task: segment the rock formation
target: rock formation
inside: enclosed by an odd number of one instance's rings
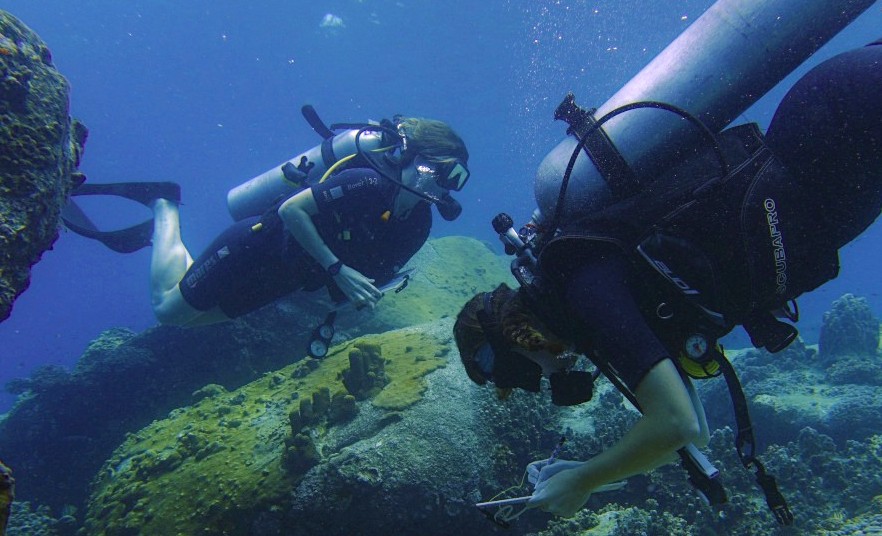
[[[69,116],[69,84],[53,65],[49,49],[37,35],[13,16],[0,9],[0,178],[0,322],[9,317],[14,300],[29,286],[30,269],[53,244],[58,237],[60,224],[60,212],[73,188],[85,179],[77,170],[87,135],[86,127]]]

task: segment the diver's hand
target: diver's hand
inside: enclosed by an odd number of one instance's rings
[[[366,306],[373,310],[383,294],[373,285],[374,280],[368,278],[356,270],[346,265],[342,265],[338,274],[334,276],[334,282],[348,299],[359,309]]]
[[[556,460],[552,462],[549,458],[532,462],[527,467],[527,471],[528,481],[535,487],[541,482],[547,479],[561,471],[567,469],[571,469],[582,465],[585,462],[564,460]],[[543,471],[546,467],[548,469]]]
[[[527,507],[540,509],[562,517],[571,517],[582,508],[591,495],[592,489],[586,486],[583,478],[577,470],[584,462],[560,460],[548,464],[546,459],[538,462],[534,462],[528,466],[528,474],[530,481],[534,482],[534,477],[530,476],[531,468],[535,471],[535,488],[531,498],[527,503]]]

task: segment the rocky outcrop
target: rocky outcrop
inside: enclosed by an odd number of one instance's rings
[[[324,320],[328,306],[319,300],[322,290],[314,296],[306,294],[268,306],[237,321],[198,328],[157,327],[138,334],[119,329],[109,330],[91,344],[72,371],[50,366],[7,385],[7,389],[21,395],[17,404],[0,424],[0,449],[5,461],[23,473],[37,476],[19,482],[19,497],[60,510],[67,503],[82,508],[92,476],[126,435],[217,389],[234,390],[270,372],[303,359],[313,328]],[[456,314],[472,289],[489,290],[508,276],[506,262],[479,242],[469,238],[452,237],[429,241],[413,260],[416,269],[406,290],[383,298],[374,314],[345,309],[338,315],[335,345],[360,334],[375,333]],[[355,352],[358,371],[346,373],[357,396],[376,389],[377,373],[377,350],[369,346]],[[354,408],[354,400],[338,399],[332,409],[343,416]],[[388,394],[404,392],[393,389],[380,398],[391,409],[400,403]],[[318,361],[306,360],[303,368]]]
[[[324,359],[311,365],[302,360],[230,393],[218,392],[131,435],[112,455],[96,478],[85,527],[89,535],[195,533],[266,535],[439,534],[485,532],[488,527],[473,504],[507,486],[530,458],[557,442],[556,430],[546,430],[553,410],[531,394],[501,406],[491,388],[479,389],[469,381],[460,367],[450,334],[452,318],[438,322],[364,337],[336,349]],[[383,356],[388,384],[357,403],[357,411],[346,419],[332,418],[333,400],[348,391],[340,379],[350,365],[350,351],[366,348]],[[527,439],[507,446],[498,436],[514,426],[513,436]]]
[[[447,238],[431,242],[414,262],[423,263],[406,292],[385,298],[373,315],[342,314],[332,349],[325,359],[304,358],[306,341],[327,310],[303,302],[282,301],[234,323],[197,329],[158,328],[141,334],[112,330],[92,345],[73,372],[50,369],[17,383],[23,398],[0,428],[0,453],[29,479],[19,489],[23,498],[51,504],[56,517],[70,511],[61,505],[89,503],[75,515],[85,534],[221,533],[257,536],[315,534],[485,534],[494,529],[473,504],[515,484],[529,461],[546,457],[563,433],[567,439],[562,459],[587,459],[614,443],[639,417],[605,381],[598,382],[593,402],[564,410],[550,405],[548,393],[515,393],[502,402],[491,386],[477,387],[466,378],[450,333],[454,315],[472,292],[493,288],[508,277],[506,262],[473,239]],[[782,353],[740,352],[733,357],[750,404],[761,457],[798,516],[800,527],[829,530],[849,526],[871,527],[879,515],[880,420],[879,384],[861,371],[877,359],[876,354],[827,362],[799,341]],[[698,382],[713,431],[707,457],[721,470],[730,501],[719,510],[706,507],[686,482],[682,469],[674,465],[630,479],[625,490],[596,495],[574,519],[549,521],[549,516],[532,510],[517,520],[513,534],[740,534],[773,535],[779,531],[749,473],[735,455],[730,401],[722,379]]]
[[[880,334],[880,322],[874,315],[866,299],[850,294],[846,294],[834,302],[830,311],[825,312],[819,338],[819,352],[822,357],[831,361],[839,357],[851,355],[875,355],[878,349]]]
[[[822,353],[798,340],[776,355],[759,349],[737,353],[732,360],[743,387],[755,425],[757,440],[764,444],[770,443],[785,444],[794,439],[805,427],[810,427],[842,444],[850,440],[861,441],[882,431],[882,370],[879,365],[878,349],[879,325],[863,299],[847,294],[834,302],[831,311],[825,313],[826,351]],[[734,421],[729,393],[723,380],[700,381],[698,387],[706,402],[707,413],[712,427],[731,425]]]
[[[561,458],[585,460],[613,444],[638,418],[609,383],[600,382],[593,402],[574,408],[554,408],[547,393],[516,392],[501,402],[491,386],[478,387],[467,380],[449,336],[452,318],[437,322],[365,337],[344,345],[317,364],[296,363],[231,393],[220,392],[128,436],[99,473],[89,505],[85,533],[111,535],[178,532],[262,536],[413,534],[487,535],[494,528],[473,505],[517,484],[527,462],[546,457],[562,433],[567,439]],[[586,508],[572,520],[556,519],[532,510],[518,520],[511,533],[556,536],[572,534],[630,535],[635,534],[747,534],[769,536],[781,533],[753,480],[753,473],[743,468],[735,453],[733,431],[724,427],[715,431],[705,452],[721,474],[730,502],[718,508],[708,508],[686,482],[685,471],[674,463],[648,475],[632,476],[624,490],[594,495]],[[880,436],[873,435],[838,448],[832,438],[806,426],[785,443],[764,448],[760,454],[798,518],[799,526],[814,532],[852,523],[851,517],[881,512],[873,498],[879,491]],[[360,402],[348,419],[332,419],[329,407],[346,389],[341,380],[355,345],[383,350],[389,383]],[[768,422],[756,417],[754,424],[763,431]],[[528,487],[509,490],[514,495],[529,493]]]
[[[12,471],[0,461],[0,536],[5,534],[6,529],[15,495],[15,480],[12,476]]]
[[[53,244],[58,237],[61,210],[73,188],[85,179],[77,171],[87,134],[86,127],[68,116],[69,102],[69,84],[53,65],[49,49],[37,35],[9,13],[0,10],[0,176],[3,180],[0,184],[0,322],[9,317],[14,300],[29,286],[30,269]]]

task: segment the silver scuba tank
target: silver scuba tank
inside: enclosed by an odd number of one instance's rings
[[[682,108],[705,123],[713,132],[719,132],[871,5],[875,0],[719,0],[594,113],[597,119],[617,108],[638,101],[659,101]],[[649,183],[677,159],[703,143],[696,128],[674,114],[655,109],[637,109],[617,115],[600,128],[634,173],[639,184]],[[592,160],[582,152],[574,163],[561,216],[567,218],[606,206],[614,199],[607,180]],[[554,215],[563,176],[577,141],[569,136],[548,153],[540,165],[534,185],[534,192],[538,207],[547,216]]]
[[[342,132],[314,147],[230,190],[227,195],[228,209],[234,220],[238,221],[248,217],[260,215],[281,198],[292,195],[305,187],[317,183],[328,169],[341,159],[357,153],[356,138],[362,151],[371,151],[382,148],[383,136],[380,130],[351,129]],[[292,169],[291,166],[307,175],[301,182],[295,182],[300,178],[289,172],[290,178],[286,177],[285,168]]]

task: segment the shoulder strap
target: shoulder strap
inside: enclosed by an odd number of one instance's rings
[[[580,140],[587,136],[584,146],[584,150],[609,186],[614,196],[618,199],[623,199],[637,192],[640,186],[637,176],[624,158],[609,138],[604,130],[596,127],[597,122],[594,116],[595,109],[586,110],[575,103],[574,93],[568,93],[561,104],[555,109],[554,120],[563,120],[569,125],[568,132]]]

